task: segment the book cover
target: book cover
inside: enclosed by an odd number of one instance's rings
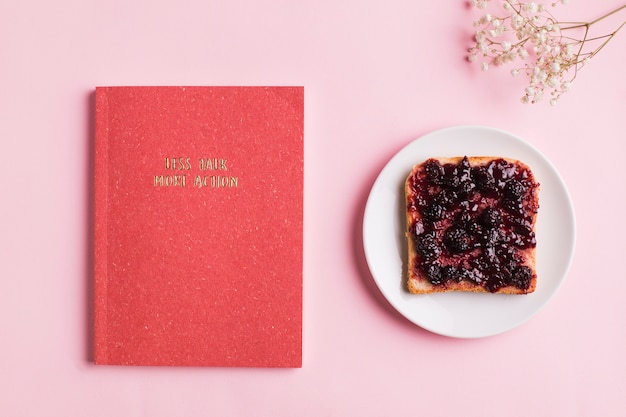
[[[301,367],[302,340],[303,87],[97,87],[96,92],[95,158],[94,292],[94,363],[99,364],[162,366],[273,367]]]

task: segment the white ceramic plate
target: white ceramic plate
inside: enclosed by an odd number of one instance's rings
[[[382,170],[372,188],[366,206],[364,217],[363,240],[366,258],[373,277],[384,296],[407,319],[429,331],[450,337],[473,338],[490,336],[510,330],[526,322],[544,307],[559,289],[569,269],[573,256],[575,241],[575,219],[572,203],[565,185],[557,171],[538,150],[514,135],[492,128],[477,126],[461,126],[443,129],[426,135],[412,142],[395,155]],[[414,165],[434,156],[464,156],[503,156],[522,160],[532,169],[540,185],[540,205],[536,228],[537,244],[536,263],[538,278],[536,292],[526,295],[511,295],[455,292],[420,295],[412,295],[405,289],[406,271],[406,256],[404,182]]]

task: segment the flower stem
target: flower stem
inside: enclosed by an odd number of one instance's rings
[[[562,31],[584,28],[584,34],[582,39],[577,42],[579,45],[577,56],[583,55],[583,50],[586,43],[603,39],[605,40],[597,47],[593,51],[585,53],[586,59],[589,59],[595,56],[626,24],[626,20],[621,23],[614,31],[606,35],[590,38],[588,37],[591,26],[625,9],[626,9],[626,3],[618,7],[607,13],[589,22],[561,22],[562,25],[570,25],[561,28]],[[577,63],[581,63],[581,61],[577,61]],[[578,68],[576,67],[576,72]]]
[[[607,39],[602,42],[589,56],[589,57],[593,57],[594,56],[616,35],[619,30],[623,28],[626,24],[626,20],[619,25],[615,31],[608,35],[606,35]],[[599,39],[601,38],[596,38]]]
[[[604,15],[590,22],[589,21],[589,26],[590,26],[614,14],[615,14],[624,9],[626,9],[626,4],[623,5]]]
[[[607,13],[589,22],[561,22],[562,24],[573,25],[563,28],[563,30],[580,28],[581,27],[586,27],[588,28],[593,25],[617,13],[626,8],[626,4],[622,4],[624,5],[618,7]]]

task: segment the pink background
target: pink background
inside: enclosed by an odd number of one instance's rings
[[[506,68],[486,74],[463,61],[476,13],[466,8],[464,1],[333,1],[239,0],[223,1],[71,0],[18,2],[3,0],[0,9],[0,140],[2,156],[0,164],[0,337],[0,414],[14,416],[184,416],[188,415],[265,416],[427,415],[432,416],[622,416],[626,410],[626,331],[623,324],[626,315],[624,258],[626,222],[611,216],[625,211],[624,160],[626,32],[622,33],[579,74],[573,89],[558,106],[520,104],[523,82],[511,79]],[[246,369],[97,367],[90,363],[90,187],[91,93],[96,85],[303,85],[305,89],[305,187],[304,338],[303,369],[286,370]],[[484,339],[460,340],[433,335],[406,321],[387,304],[376,288],[364,260],[361,237],[362,215],[368,191],[384,163],[408,142],[433,130],[459,124],[483,124],[510,131],[540,149],[556,166],[569,188],[577,213],[577,251],[567,280],[551,303],[528,323],[508,333]],[[622,3],[618,0],[575,2],[566,7],[568,17],[587,20]]]

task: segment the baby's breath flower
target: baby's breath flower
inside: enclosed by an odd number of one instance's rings
[[[528,50],[522,47],[521,46],[518,50],[518,55],[522,60],[526,60],[529,56]]]
[[[550,93],[550,104],[556,104],[563,93],[568,92],[579,70],[609,42],[622,27],[626,26],[626,20],[612,32],[604,36],[590,37],[589,30],[591,26],[616,13],[626,9],[625,4],[593,21],[582,23],[570,23],[557,21],[547,10],[545,4],[523,0],[471,0],[472,6],[485,11],[481,18],[473,23],[476,27],[474,44],[469,50],[468,60],[472,62],[479,62],[482,70],[487,71],[491,65],[498,66],[518,60],[522,61],[523,65],[512,70],[511,75],[516,76],[522,73],[528,77],[529,83],[525,90],[521,101],[525,103],[535,103],[541,100],[545,93]],[[553,7],[568,4],[569,0],[554,0]],[[495,2],[502,6],[491,13],[486,10]],[[582,33],[580,40],[575,36]],[[502,15],[502,9],[507,13]]]
[[[526,3],[522,5],[522,9],[530,13],[535,13],[538,11],[538,7],[536,3],[534,2],[529,2],[531,3]]]
[[[481,9],[485,9],[489,0],[472,0],[472,3],[476,8]]]

